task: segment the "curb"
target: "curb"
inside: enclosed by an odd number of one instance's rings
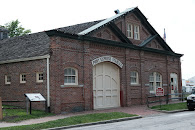
[[[66,129],[78,127],[87,126],[95,125],[102,124],[112,123],[117,122],[130,120],[142,118],[142,116],[136,116],[134,117],[120,118],[119,119],[107,120],[103,121],[95,122],[88,123],[75,125],[67,126],[53,128],[43,129],[44,130],[57,130]]]
[[[172,113],[174,113],[188,111],[188,109],[175,110],[171,111],[161,110],[151,109],[151,110],[164,113],[169,113],[167,114]]]

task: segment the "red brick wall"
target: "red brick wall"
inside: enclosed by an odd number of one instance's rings
[[[50,63],[51,71],[51,94],[52,106],[56,106],[51,111],[58,113],[62,111],[72,111],[72,109],[82,108],[82,106],[84,110],[89,110],[93,109],[93,75],[92,71],[93,67],[91,61],[96,58],[109,55],[119,60],[123,63],[123,67],[120,71],[120,87],[122,96],[121,106],[128,106],[142,104],[146,103],[146,98],[149,94],[149,86],[145,85],[149,83],[149,74],[153,72],[158,72],[162,75],[163,79],[163,86],[165,90],[165,95],[167,92],[167,87],[169,87],[170,73],[174,72],[181,76],[180,68],[179,63],[179,58],[175,58],[172,62],[170,56],[148,52],[109,46],[97,43],[87,42],[83,42],[64,38],[54,37],[55,40],[52,42],[53,46],[57,46],[58,44],[58,48],[52,48],[53,53],[51,57]],[[64,82],[64,74],[63,70],[67,67],[73,67],[78,69],[79,75],[79,85],[83,85],[83,87],[60,87]],[[137,71],[139,75],[139,85],[132,86],[130,83],[130,71]],[[168,88],[169,92],[170,94],[170,88]],[[57,43],[54,42],[57,41]]]
[[[33,61],[21,62],[16,63],[2,64],[0,66],[0,70],[1,74],[0,75],[0,97],[2,97],[2,100],[7,100],[9,101],[14,100],[21,101],[25,101],[25,97],[24,94],[27,93],[41,93],[46,99],[46,60],[37,60]],[[44,82],[42,83],[36,83],[36,72],[43,72],[44,76]],[[37,103],[33,103],[32,107],[36,109],[40,109],[44,110],[45,108],[45,106],[44,102],[39,102],[41,103],[35,102]],[[20,75],[21,73],[25,73],[26,75],[26,83],[20,83]],[[10,75],[11,77],[11,84],[5,84],[5,75]],[[25,107],[25,102],[22,103],[20,102],[16,103],[12,103],[12,105],[21,106],[21,107]]]

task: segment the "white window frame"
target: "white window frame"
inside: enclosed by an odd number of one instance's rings
[[[127,26],[127,37],[133,39],[133,25],[130,23],[128,23]]]
[[[133,84],[139,84],[139,80],[138,73],[137,71],[131,71],[130,74],[130,83]],[[133,81],[133,79],[134,79],[134,80]]]
[[[140,36],[139,25],[134,25],[134,39],[136,40],[140,40]]]
[[[64,70],[64,85],[78,85],[78,70],[74,68],[70,67],[66,68]],[[66,81],[66,76],[68,78]],[[70,74],[67,74],[68,73],[70,72]],[[73,73],[74,70],[74,75]],[[67,69],[67,73],[66,72]],[[71,69],[71,73],[70,71]],[[69,72],[68,71],[69,69]],[[67,81],[69,82],[66,82]],[[73,82],[74,81],[76,82]]]
[[[156,89],[159,87],[163,88],[162,87],[162,75],[161,74],[157,72],[154,72],[150,74],[149,77],[149,82],[150,92],[151,94],[155,94],[156,93]]]
[[[11,76],[9,75],[5,75],[5,84],[11,84]],[[9,80],[10,80],[10,81],[9,82]]]
[[[22,73],[24,74],[20,74],[20,83],[26,83],[26,74]]]
[[[43,82],[44,77],[43,72],[37,72],[36,75],[36,82],[39,83]]]

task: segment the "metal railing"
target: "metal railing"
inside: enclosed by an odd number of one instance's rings
[[[185,92],[181,93],[169,94],[167,94],[163,96],[154,96],[156,95],[152,96],[148,96],[147,99],[147,106],[150,107],[150,104],[157,103],[159,103],[160,106],[162,103],[166,103],[167,105],[170,101],[177,100],[183,102],[187,96],[188,95],[190,94],[188,93],[183,93]],[[173,96],[174,94],[174,98]]]
[[[14,102],[15,103],[26,102],[22,100],[2,100],[2,104],[4,105],[4,103],[13,103]],[[20,109],[25,107],[21,107],[17,106],[18,107],[10,107],[12,108],[3,107],[3,109]]]

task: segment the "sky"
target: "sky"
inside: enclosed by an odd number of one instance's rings
[[[1,0],[0,5],[1,3],[0,12],[1,12],[0,25],[4,25],[4,24],[17,19],[21,22],[22,27],[26,29],[31,29],[31,32],[34,33],[66,26],[103,19],[111,17],[115,15],[114,10],[119,9],[121,12],[128,8],[134,7],[138,7],[148,20],[148,21],[159,34],[163,37],[164,31],[164,27],[166,31],[166,40],[167,44],[171,47],[174,52],[179,53],[185,55],[181,58],[182,72],[182,79],[188,79],[195,76],[195,49],[193,44],[195,44],[195,4],[195,0]]]

